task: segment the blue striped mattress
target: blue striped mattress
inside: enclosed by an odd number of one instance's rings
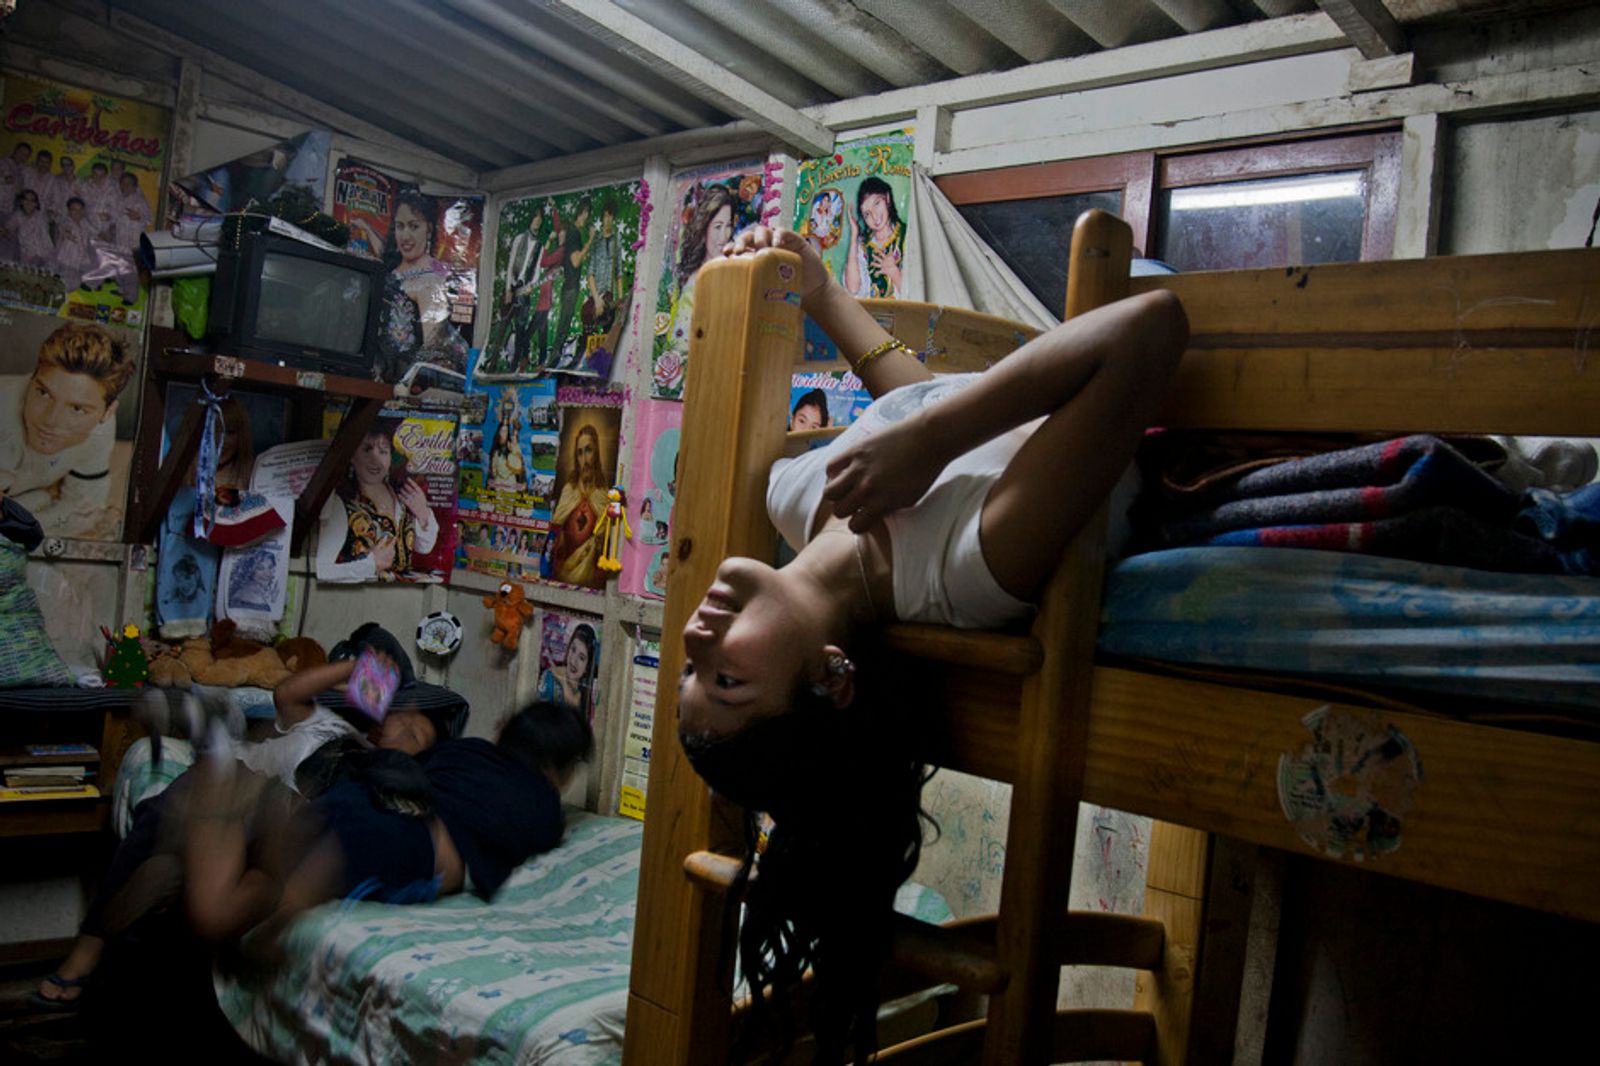
[[[1107,575],[1100,640],[1101,652],[1181,663],[1312,676],[1347,683],[1520,703],[1543,709],[1600,710],[1600,578],[1490,572],[1343,552],[1243,547],[1206,547],[1154,552],[1121,560]]]

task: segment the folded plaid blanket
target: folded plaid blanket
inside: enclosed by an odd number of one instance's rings
[[[1600,555],[1579,544],[1539,535],[1536,521],[1514,524],[1524,500],[1437,437],[1418,435],[1246,469],[1238,477],[1218,482],[1158,508],[1153,549],[1189,545],[1275,546],[1351,551],[1499,571],[1592,573],[1590,560]],[[1587,530],[1591,537],[1597,525],[1567,522],[1561,528]],[[1554,510],[1547,499],[1542,514]]]

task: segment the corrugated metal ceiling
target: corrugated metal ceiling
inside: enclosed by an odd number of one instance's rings
[[[677,131],[719,125],[736,118],[737,106],[614,29],[642,24],[789,108],[798,108],[1318,9],[1317,0],[607,0],[110,0],[110,4],[376,126],[483,172]],[[1552,4],[1539,0],[1387,0],[1400,22]]]

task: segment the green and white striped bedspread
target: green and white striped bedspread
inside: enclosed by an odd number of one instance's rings
[[[642,825],[634,821],[571,811],[564,844],[517,870],[491,905],[465,894],[424,906],[329,904],[306,914],[284,936],[288,961],[267,979],[217,977],[218,1002],[241,1037],[256,1050],[278,1061],[328,1063],[547,1063],[567,1065],[620,1062]]]
[[[567,836],[560,847],[523,865],[490,905],[464,894],[421,907],[367,903],[325,905],[304,915],[285,936],[287,962],[269,977],[216,976],[218,1002],[246,1043],[273,1060],[300,1063],[508,1063],[577,1066],[620,1062],[638,878],[642,823],[570,810]],[[942,896],[919,885],[906,885],[896,900],[897,909],[935,923],[951,917]]]

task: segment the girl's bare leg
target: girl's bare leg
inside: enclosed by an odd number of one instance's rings
[[[207,941],[221,941],[237,937],[269,916],[280,895],[278,881],[267,872],[249,865],[250,819],[255,810],[260,783],[248,771],[226,771],[204,761],[196,766],[197,779],[187,818],[184,863],[184,896],[189,919],[196,934]],[[272,831],[270,827],[258,827],[258,831]]]

